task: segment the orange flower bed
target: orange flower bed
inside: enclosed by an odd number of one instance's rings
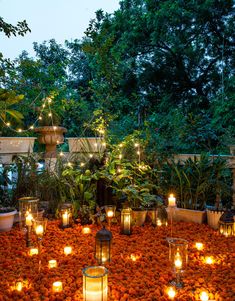
[[[14,300],[28,301],[82,301],[82,269],[86,266],[97,265],[94,256],[95,235],[99,228],[95,226],[91,227],[92,234],[83,234],[81,225],[63,230],[58,227],[59,221],[53,221],[48,223],[47,231],[43,241],[41,273],[38,272],[38,255],[29,256],[25,243],[24,233],[17,228],[7,233],[0,233],[0,301]],[[132,236],[119,235],[119,226],[112,226],[113,239],[112,262],[106,265],[109,272],[108,280],[109,288],[109,301],[135,301],[139,300],[146,301],[169,301],[166,291],[169,281],[173,279],[168,257],[168,244],[166,239],[170,234],[170,227],[154,227],[147,225],[143,227],[135,227]],[[221,236],[215,231],[204,225],[184,223],[174,223],[173,236],[189,240],[189,256],[188,267],[183,279],[184,283],[184,288],[178,291],[174,301],[195,301],[200,300],[199,296],[201,291],[207,291],[211,300],[222,301],[235,301],[235,238]],[[61,281],[63,285],[63,291],[59,293],[52,292],[52,284],[56,281]],[[13,289],[17,280],[27,280],[21,291]],[[47,262],[52,259],[57,259],[57,267],[49,270]],[[201,242],[205,245],[203,251],[198,251],[195,247],[195,242]],[[211,264],[205,264],[205,256],[213,256],[215,262]],[[72,254],[64,255],[64,246],[72,246]]]

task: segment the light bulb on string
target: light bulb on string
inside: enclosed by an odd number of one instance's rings
[[[22,131],[21,127],[20,129],[17,130],[20,134]]]
[[[7,122],[6,124],[9,128],[11,124],[10,123],[10,122]]]
[[[53,126],[53,129],[56,130],[57,128],[57,126]]]
[[[134,144],[135,147],[139,147],[139,144],[137,143]]]
[[[120,142],[119,147],[122,148],[123,146],[122,142],[121,144]]]
[[[122,154],[119,154],[119,158],[121,161],[122,157]]]
[[[53,101],[52,100],[51,98],[47,98],[49,99],[47,100],[49,104]]]
[[[34,129],[34,126],[32,125],[28,128],[32,130]]]
[[[50,117],[52,117],[52,113],[51,112],[47,115]]]
[[[83,162],[81,162],[80,165],[82,167],[84,167],[85,163]]]
[[[136,155],[140,155],[140,151],[135,152],[138,154]]]
[[[38,119],[41,120],[42,120],[42,116],[39,116]]]
[[[43,103],[42,108],[45,108],[46,105],[44,104]]]
[[[89,157],[92,158],[93,158],[93,154],[89,154]]]

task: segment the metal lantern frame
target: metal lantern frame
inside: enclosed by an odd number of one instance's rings
[[[108,270],[103,266],[89,266],[91,267],[87,267],[82,270],[83,278],[83,300],[86,301],[108,301]]]
[[[96,233],[95,242],[95,258],[99,264],[103,264],[111,261],[111,257],[112,239],[112,233],[104,227],[101,230]]]
[[[234,219],[235,215],[233,210],[228,210],[224,212],[220,218],[218,224],[218,229],[219,233],[227,237],[230,236],[235,236],[235,221]]]
[[[130,235],[131,235],[132,231],[132,209],[128,207],[129,208],[123,208],[121,211],[121,234]]]

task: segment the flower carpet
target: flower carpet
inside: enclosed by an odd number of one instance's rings
[[[82,301],[82,269],[87,266],[98,265],[94,258],[95,236],[100,227],[91,225],[91,234],[82,234],[82,226],[78,225],[64,230],[59,228],[59,221],[50,221],[47,226],[47,230],[42,242],[41,269],[39,273],[38,255],[29,256],[28,248],[26,248],[25,235],[18,227],[14,227],[10,232],[0,233],[0,301],[24,300],[37,301]],[[108,301],[135,301],[139,300],[146,301],[166,301],[170,300],[166,292],[167,285],[173,278],[172,270],[169,261],[169,249],[166,238],[170,236],[170,227],[159,227],[155,228],[148,224],[143,227],[135,227],[131,236],[120,235],[119,226],[113,225],[111,229],[113,235],[112,254],[112,261],[105,265],[109,271],[108,280],[109,290]],[[235,301],[235,237],[223,237],[206,225],[193,224],[180,222],[173,224],[173,237],[183,238],[189,241],[188,258],[188,265],[183,277],[184,287],[178,291],[173,301],[193,301],[200,300],[199,295],[201,291],[207,291],[210,300],[221,301]],[[53,293],[52,284],[56,281],[61,281],[63,285],[63,291],[59,293]],[[57,259],[58,268],[48,269],[48,261],[52,259]],[[25,284],[20,292],[15,289],[15,283],[23,279]],[[195,247],[195,242],[201,242],[205,245],[203,251],[198,251]],[[64,246],[72,246],[72,254],[64,255]],[[205,256],[213,256],[214,264],[205,264]]]

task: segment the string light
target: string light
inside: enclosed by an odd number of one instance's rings
[[[34,128],[33,124],[31,127],[30,125],[30,129],[33,130]]]
[[[135,143],[134,146],[137,147],[140,145],[137,143]]]
[[[5,124],[9,127],[11,125],[10,122],[8,122]]]
[[[51,112],[47,115],[50,117],[52,117],[52,113]]]
[[[89,157],[92,158],[93,158],[93,154],[89,154]]]
[[[53,129],[56,130],[57,128],[57,126],[53,126]]]
[[[86,164],[82,162],[80,164],[81,168],[82,167]]]
[[[21,133],[22,131],[21,127],[19,130],[18,128],[18,132]]]
[[[120,145],[119,143],[119,147],[122,148],[123,146],[122,142]]]
[[[122,157],[122,154],[119,154],[119,158],[121,161]]]
[[[42,120],[42,117],[40,116],[37,118],[40,120]]]

